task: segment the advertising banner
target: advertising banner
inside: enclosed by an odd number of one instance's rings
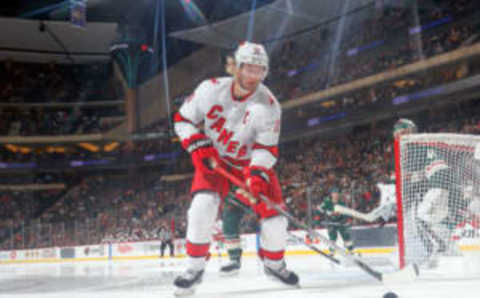
[[[143,243],[127,242],[123,243],[116,243],[112,244],[112,257],[117,257],[134,256],[138,256],[142,255],[143,251]]]
[[[458,225],[457,226],[454,231],[452,236],[452,240],[457,242],[460,246],[468,250],[480,250],[480,221],[472,220]]]
[[[93,260],[138,259],[152,259],[160,256],[160,241],[147,241],[143,242],[131,242],[107,244],[90,245],[74,247],[50,248],[23,250],[0,251],[0,263],[23,262],[40,262],[44,260],[61,259]],[[380,228],[371,226],[355,227],[350,230],[356,248],[363,256],[372,254],[368,257],[376,257],[375,254],[393,254],[397,245],[397,236],[396,225],[392,224]],[[463,251],[480,251],[480,223],[472,221],[457,226],[452,234],[452,241],[456,241]],[[327,250],[328,246],[318,239],[308,237],[306,231],[302,230],[288,232],[286,254],[314,254],[306,244],[311,244],[322,250]],[[244,252],[249,256],[256,254],[259,240],[256,234],[243,234],[241,238],[241,245]],[[224,242],[213,241],[210,246],[210,251],[213,256],[226,253]],[[185,256],[185,239],[174,239],[175,256]],[[319,233],[328,239],[327,229],[315,229]],[[340,236],[336,244],[343,246],[343,241]]]
[[[392,226],[386,226],[382,228],[369,227],[365,227],[352,229],[352,237],[355,244],[355,247],[359,248],[366,247],[391,247],[396,245],[397,241],[397,228]]]
[[[176,255],[184,255],[186,253],[185,248],[185,240],[183,239],[175,239],[174,242],[174,250]]]
[[[156,256],[160,255],[160,242],[158,241],[152,241],[150,242],[144,242],[143,245],[143,254],[146,256],[151,256],[155,255]]]
[[[109,245],[103,244],[99,244],[101,245],[96,245],[82,246],[76,247],[76,251],[75,254],[76,258],[97,258],[106,257],[107,255],[107,246]]]
[[[23,251],[19,251],[21,257],[23,254],[23,259],[29,260],[33,260],[41,258],[40,257],[40,250],[21,250]]]
[[[75,257],[75,248],[73,247],[67,247],[65,248],[61,248],[60,251],[60,255],[62,259],[76,258]]]
[[[8,251],[0,251],[0,261],[9,260],[10,258],[10,252]]]
[[[57,253],[56,248],[45,248],[40,250],[40,258],[45,259],[52,259],[57,258]]]

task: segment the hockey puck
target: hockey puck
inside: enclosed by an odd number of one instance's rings
[[[393,292],[388,292],[382,296],[384,297],[382,298],[398,298],[398,295]]]

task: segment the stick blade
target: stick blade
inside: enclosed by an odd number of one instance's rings
[[[417,278],[419,274],[419,270],[417,265],[415,264],[411,264],[401,270],[390,273],[383,273],[382,276],[382,282],[387,285],[389,284],[404,283],[409,283],[414,282]]]

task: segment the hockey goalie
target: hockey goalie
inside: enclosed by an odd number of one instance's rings
[[[397,220],[399,239],[400,262],[401,266],[409,263],[423,264],[429,267],[437,267],[438,260],[451,261],[454,258],[439,258],[446,256],[463,256],[462,248],[468,246],[470,250],[479,248],[478,225],[477,226],[479,204],[478,200],[480,140],[478,136],[459,134],[429,133],[415,133],[417,129],[414,123],[406,119],[400,119],[404,126],[408,126],[407,130],[414,132],[405,134],[395,140],[396,162],[396,173],[399,178],[397,192],[398,203]],[[464,229],[468,229],[474,234],[465,236]]]

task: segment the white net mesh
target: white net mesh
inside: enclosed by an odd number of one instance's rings
[[[480,213],[480,136],[449,134],[413,134],[402,136],[397,147],[397,177],[401,177],[398,194],[401,204],[398,217],[399,223],[399,233],[403,233],[403,244],[400,236],[400,257],[404,264],[416,263],[422,264],[438,255],[461,255],[466,252],[480,251],[479,219]]]

